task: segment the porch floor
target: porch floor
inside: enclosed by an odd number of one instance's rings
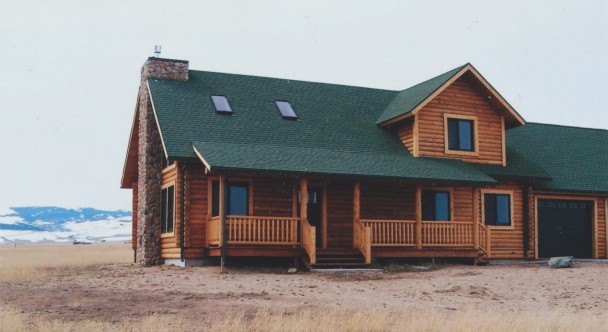
[[[480,256],[480,251],[470,248],[427,248],[419,249],[408,247],[372,247],[372,257],[392,258],[443,257],[451,257],[476,258]],[[226,256],[259,257],[298,257],[304,255],[305,251],[301,247],[255,246],[243,246],[229,245],[226,248]],[[207,256],[212,257],[217,257],[221,256],[221,248],[217,247],[209,247],[206,252]],[[353,252],[354,248],[327,248],[329,249],[318,248],[316,252],[321,253],[325,251],[336,251]]]

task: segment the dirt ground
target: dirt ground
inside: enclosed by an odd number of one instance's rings
[[[430,311],[522,312],[559,310],[569,312],[586,311],[598,315],[608,313],[608,265],[589,262],[576,264],[574,268],[553,270],[543,265],[489,266],[448,265],[426,270],[414,268],[407,272],[339,273],[316,273],[302,272],[287,274],[285,268],[232,268],[226,273],[220,273],[219,267],[180,268],[167,266],[143,267],[133,264],[114,264],[80,268],[72,267],[59,269],[44,277],[25,281],[12,281],[0,282],[0,298],[3,304],[17,309],[26,314],[40,314],[51,319],[74,320],[88,319],[117,322],[155,313],[181,316],[194,322],[214,321],[242,311],[252,313],[261,308],[273,311],[286,311],[303,308],[333,308],[348,310]]]

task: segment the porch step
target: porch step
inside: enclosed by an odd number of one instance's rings
[[[317,249],[316,258],[316,264],[310,264],[305,260],[306,266],[310,269],[359,269],[369,267],[365,263],[365,259],[358,250],[350,248],[331,248],[327,249]]]

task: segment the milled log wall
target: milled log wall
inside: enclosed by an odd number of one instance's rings
[[[512,194],[512,226],[508,227],[500,226],[486,226],[490,229],[491,249],[491,258],[524,258],[523,203],[522,195],[523,185],[513,182],[508,183],[501,183],[500,185],[489,187],[481,187],[477,189],[485,190],[487,194],[496,191],[503,194],[505,190]],[[479,206],[479,210],[478,220],[483,220],[484,209],[482,205],[483,192],[478,202]],[[528,250],[533,252],[534,244],[528,244]],[[530,223],[535,222],[531,218]]]
[[[454,82],[432,100],[415,115],[415,119],[408,118],[395,124],[392,130],[401,140],[411,153],[423,157],[436,157],[458,159],[473,163],[495,164],[503,165],[503,121],[502,117],[467,80],[464,76]],[[478,155],[450,154],[445,154],[445,139],[444,114],[450,114],[477,117],[477,134],[478,140],[476,144],[478,151]]]

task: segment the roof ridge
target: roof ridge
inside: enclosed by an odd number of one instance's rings
[[[365,89],[380,91],[392,92],[396,93],[402,90],[395,90],[379,88],[359,86],[355,85],[351,85],[335,83],[331,83],[314,81],[276,77],[267,76],[253,75],[233,73],[213,71],[201,70],[195,70],[189,69],[189,72],[209,73],[214,74],[231,75],[235,76],[250,77],[266,79],[272,79],[286,81],[292,81],[302,83],[308,83],[328,85],[336,86],[341,87],[345,87]]]
[[[458,67],[398,92],[380,115],[376,121],[376,124],[382,126],[398,120],[402,117],[414,110],[447,83],[471,64],[468,63],[459,67]]]
[[[580,129],[589,130],[600,131],[604,131],[608,132],[608,129],[596,128],[585,127],[579,126],[566,125],[558,124],[543,123],[533,122],[527,122],[527,124],[530,124],[548,126],[560,127],[569,128]]]
[[[461,66],[457,67],[456,67],[437,75],[433,77],[421,82],[409,87],[402,90],[399,92],[414,88],[418,86],[428,82],[437,78],[450,72],[455,71],[454,75],[458,72],[463,68],[470,64],[471,63],[467,63]]]

